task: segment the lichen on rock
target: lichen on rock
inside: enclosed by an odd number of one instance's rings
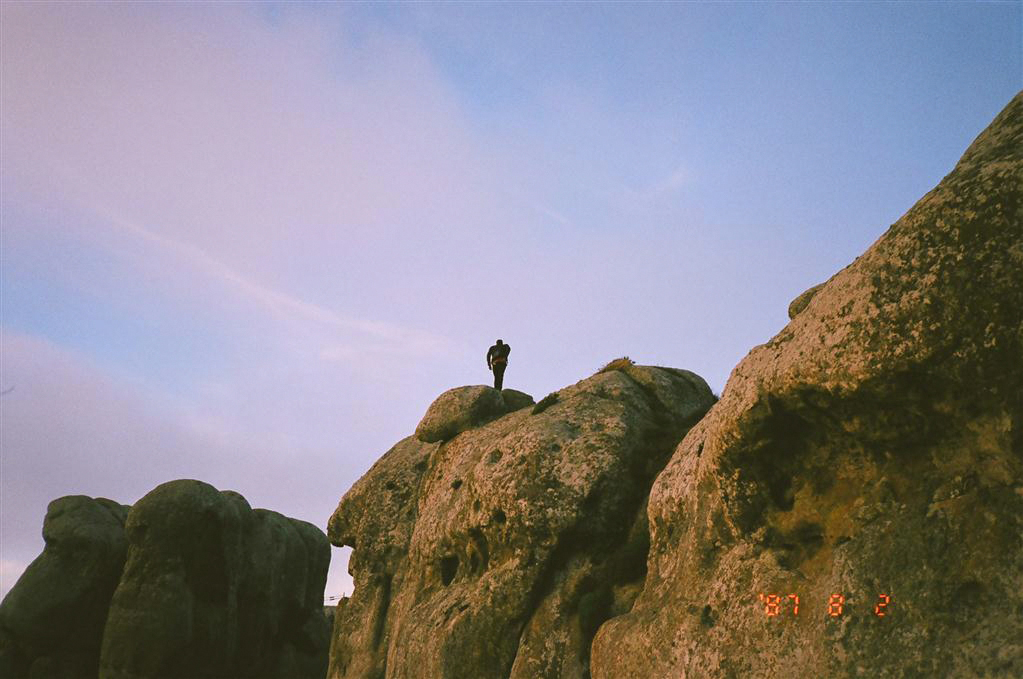
[[[792,300],[788,308],[788,315],[790,319],[793,319],[806,308],[819,291],[824,287],[825,283],[820,283],[809,288]]]
[[[661,679],[665,677],[1023,677],[1023,302],[1023,97],[1020,93],[974,142],[953,171],[852,264],[792,302],[789,324],[735,367],[719,403],[695,374],[614,361],[607,370],[544,399],[535,408],[502,414],[495,403],[428,443],[412,436],[394,447],[345,495],[331,520],[330,540],[353,546],[354,597],[337,615],[328,676],[395,679],[526,678]]]
[[[629,677],[1014,677],[1023,676],[1023,380],[1023,98],[1020,93],[971,146],[954,170],[859,258],[820,287],[775,338],[752,351],[734,370],[719,404],[684,438],[650,494],[651,552],[645,587],[630,612],[604,623],[593,642],[593,679]]]
[[[704,380],[687,371],[638,366],[596,375],[561,391],[557,406],[534,416],[531,409],[519,409],[463,431],[442,443],[426,443],[414,436],[397,443],[344,497],[329,524],[328,534],[333,544],[354,546],[350,564],[356,588],[348,603],[337,611],[329,677],[500,677],[587,676],[590,639],[604,619],[628,610],[645,572],[647,538],[645,500],[649,486],[682,436],[715,401]]]

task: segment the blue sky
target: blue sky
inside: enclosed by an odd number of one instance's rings
[[[505,384],[539,397],[587,376],[616,356],[695,370],[720,392],[734,364],[785,325],[788,301],[849,263],[951,169],[966,147],[1023,85],[1021,3],[469,3],[345,4],[5,2],[2,7],[2,389],[2,464],[0,468],[0,590],[6,591],[42,546],[39,529],[49,499],[78,492],[132,503],[160,482],[188,476],[241,492],[253,503],[324,525],[342,494],[389,446],[410,433],[432,399],[448,387],[489,381],[482,355],[497,336],[514,346]],[[343,552],[335,550],[327,596],[350,591]]]

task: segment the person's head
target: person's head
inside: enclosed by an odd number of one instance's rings
[[[497,345],[499,346],[503,344],[503,342],[501,339],[497,339],[496,342]]]

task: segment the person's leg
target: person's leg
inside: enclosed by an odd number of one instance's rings
[[[505,364],[494,364],[494,388],[498,390],[502,390],[503,381],[503,377],[506,366]]]

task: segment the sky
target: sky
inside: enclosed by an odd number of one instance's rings
[[[540,397],[590,375],[615,357],[693,370],[720,393],[734,365],[786,325],[788,301],[847,265],[953,168],[963,151],[1023,85],[1023,6],[1020,2],[792,3],[482,3],[3,2],[0,8],[0,479],[0,595],[42,550],[41,525],[49,500],[78,493],[132,504],[161,482],[193,477],[324,529],[342,494],[392,445],[411,433],[432,400],[448,388],[491,381],[483,356],[498,336],[513,347],[504,385]],[[334,548],[325,598],[349,593],[346,550]]]

